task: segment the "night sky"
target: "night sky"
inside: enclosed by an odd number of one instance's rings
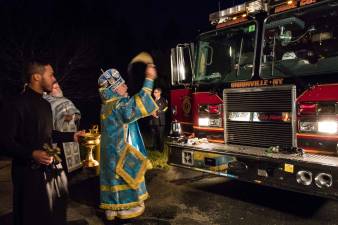
[[[165,90],[168,89],[170,66],[169,56],[170,48],[175,47],[177,43],[189,42],[194,40],[198,33],[211,29],[208,19],[209,14],[228,5],[238,4],[240,1],[229,0],[187,1],[174,0],[170,1],[142,0],[137,1],[117,0],[74,0],[62,1],[34,0],[30,1],[18,0],[0,0],[0,101],[19,93],[23,85],[22,78],[22,66],[25,61],[36,58],[47,58],[53,66],[57,77],[66,97],[70,98],[80,109],[86,119],[83,124],[85,128],[98,121],[100,102],[97,91],[97,78],[100,74],[100,69],[117,68],[127,81],[131,93],[135,92],[142,84],[143,76],[141,72],[127,75],[126,68],[131,58],[141,51],[148,51],[153,55],[158,69],[159,78],[155,84]]]

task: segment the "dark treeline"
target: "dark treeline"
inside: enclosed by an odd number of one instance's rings
[[[127,81],[130,94],[134,93],[142,84],[143,76],[141,72],[127,75],[127,65],[131,58],[141,51],[148,51],[153,55],[158,69],[159,78],[155,85],[161,87],[164,91],[168,90],[170,69],[170,49],[178,43],[190,41],[199,33],[198,28],[207,28],[208,20],[208,13],[217,10],[217,1],[209,2],[210,10],[206,10],[204,6],[196,7],[188,3],[184,3],[177,1],[162,3],[152,0],[135,1],[111,0],[94,1],[90,0],[77,0],[65,1],[55,0],[51,1],[45,0],[0,0],[0,104],[9,97],[19,94],[23,86],[22,71],[24,63],[29,60],[42,58],[50,61],[54,68],[58,80],[64,92],[65,96],[72,100],[80,109],[83,115],[82,127],[87,128],[90,124],[98,123],[100,101],[97,91],[97,79],[102,69],[117,68]]]

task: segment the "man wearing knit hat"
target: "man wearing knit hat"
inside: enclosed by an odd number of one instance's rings
[[[146,77],[143,87],[138,93],[131,97],[128,97],[127,86],[118,71],[114,69],[109,69],[100,76],[98,80],[100,96],[102,100],[101,117],[101,147],[100,170],[100,208],[104,209],[107,220],[112,220],[116,217],[123,219],[127,219],[139,216],[143,213],[145,207],[143,202],[149,197],[145,185],[144,175],[150,163],[147,157],[147,153],[136,121],[141,118],[148,116],[155,112],[158,108],[151,96],[154,79],[156,79],[157,73],[154,64],[147,64],[145,73]]]

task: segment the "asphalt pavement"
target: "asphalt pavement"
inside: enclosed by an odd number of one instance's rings
[[[121,220],[110,222],[104,220],[103,211],[98,209],[99,199],[99,179],[92,170],[82,170],[70,176],[70,198],[68,210],[68,221],[73,225],[111,225],[118,224],[157,225],[225,225],[229,224],[238,225],[331,225],[338,224],[338,201],[330,200],[312,196],[236,181],[221,177],[171,167],[168,171],[157,169],[148,171],[146,178],[147,187],[151,197],[147,200],[145,213],[137,219],[129,220]],[[11,225],[11,209],[12,201],[11,196],[10,161],[3,159],[0,163],[0,225]]]

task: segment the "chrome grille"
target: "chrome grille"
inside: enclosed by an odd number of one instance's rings
[[[246,88],[232,89],[225,89],[223,97],[224,101],[224,127],[225,143],[229,144],[233,144],[253,146],[263,147],[278,146],[282,148],[287,148],[292,146],[296,146],[295,129],[295,121],[296,117],[295,112],[295,101],[296,91],[295,86],[279,86],[275,87]],[[252,120],[250,121],[231,121],[227,119],[229,112],[269,112],[274,113],[291,112],[292,117],[291,122],[287,123],[276,121],[272,121],[256,122]]]

